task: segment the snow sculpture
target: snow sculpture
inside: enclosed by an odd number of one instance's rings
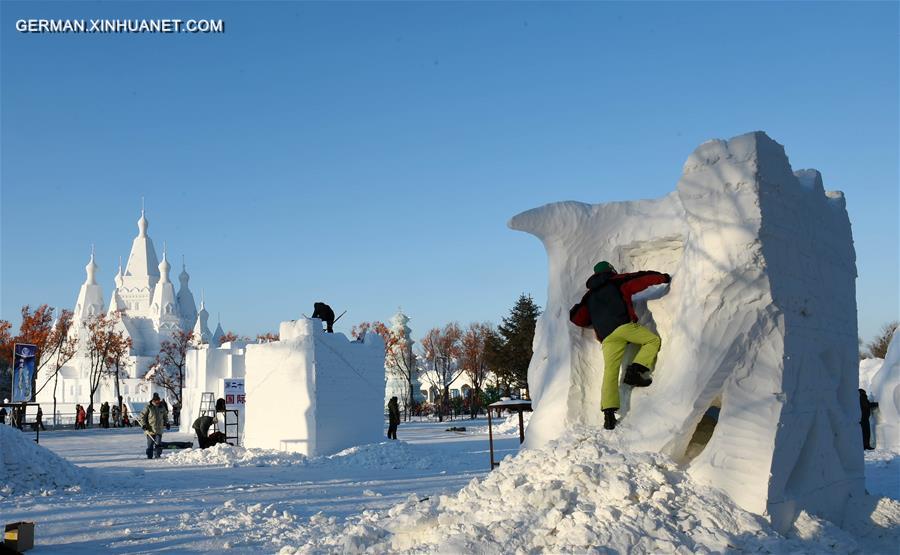
[[[386,356],[386,378],[384,402],[385,407],[393,396],[397,396],[401,412],[406,410],[407,406],[422,402],[426,399],[421,392],[421,385],[419,378],[413,367],[411,384],[407,382],[406,377],[409,370],[408,366],[415,366],[415,359],[412,350],[414,342],[411,336],[411,328],[407,325],[410,319],[400,309],[390,320],[391,326],[389,330],[392,336],[399,339],[391,348],[390,356]]]
[[[278,341],[246,346],[245,390],[247,398],[245,446],[296,452],[309,456],[328,455],[352,446],[376,442],[384,437],[384,342],[376,333],[366,333],[362,341],[351,342],[341,333],[330,334],[323,332],[320,321],[305,319],[281,323]]]
[[[568,309],[581,298],[595,262],[606,259],[622,272],[649,269],[670,273],[674,278],[667,294],[659,299],[635,303],[642,323],[662,335],[662,348],[649,389],[623,388],[620,414],[625,418],[616,434],[638,451],[662,451],[687,464],[694,478],[725,490],[742,508],[770,516],[775,527],[785,531],[801,508],[840,523],[849,497],[864,494],[857,386],[857,331],[855,293],[855,256],[843,193],[825,192],[818,170],[793,172],[782,147],[760,131],[732,138],[705,142],[687,159],[676,191],[660,199],[591,205],[574,202],[555,203],[521,213],[510,220],[509,227],[531,233],[543,241],[549,260],[548,306],[538,322],[528,379],[535,409],[528,429],[526,447],[540,446],[564,433],[561,424],[597,426],[603,421],[600,409],[601,349],[591,330],[576,327],[568,322]],[[704,414],[717,407],[718,423]]]
[[[887,353],[881,368],[871,379],[869,397],[880,404],[873,413],[875,420],[875,444],[877,448],[900,452],[900,338],[900,333],[895,333],[889,345]]]

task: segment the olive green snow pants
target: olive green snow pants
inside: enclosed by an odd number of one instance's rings
[[[602,350],[604,358],[604,371],[601,392],[601,409],[619,408],[619,372],[622,360],[627,344],[632,343],[640,346],[640,349],[636,355],[633,362],[652,369],[661,345],[661,339],[656,335],[646,328],[636,323],[628,323],[618,327],[602,341]]]

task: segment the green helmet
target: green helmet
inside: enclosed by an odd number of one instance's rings
[[[601,261],[596,264],[593,269],[595,273],[611,272],[615,273],[616,271],[614,267],[610,263],[606,261]]]

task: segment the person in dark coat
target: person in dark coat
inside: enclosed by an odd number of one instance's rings
[[[45,427],[42,420],[43,414],[42,408],[38,405],[36,416],[36,421],[35,426],[42,431],[46,431]]]
[[[110,407],[108,402],[102,402],[100,409],[100,426],[103,428],[109,428]]]
[[[860,421],[862,432],[864,450],[873,450],[874,448],[871,444],[871,431],[870,424],[871,410],[878,407],[878,402],[869,401],[866,391],[863,389],[859,389],[859,397],[861,413],[861,419]]]
[[[321,302],[316,302],[314,305],[314,310],[312,318],[318,318],[326,323],[326,333],[333,333],[333,325],[335,318],[334,312],[330,306]]]
[[[395,396],[390,399],[388,405],[389,425],[387,437],[390,439],[396,440],[397,438],[396,434],[397,428],[400,422],[400,414],[397,397]]]
[[[633,295],[651,286],[670,282],[670,275],[658,272],[647,271],[619,274],[609,262],[601,261],[594,266],[594,274],[585,282],[589,292],[586,298],[591,321],[597,339],[601,341],[604,358],[604,371],[601,390],[601,407],[604,413],[604,428],[610,430],[616,426],[615,412],[619,407],[619,370],[627,345],[634,344],[640,347],[633,363],[627,367],[623,382],[634,387],[647,387],[653,382],[642,374],[650,371],[655,363],[662,339],[639,323],[632,302]]]
[[[152,399],[144,408],[140,414],[138,420],[147,437],[147,445],[146,454],[148,459],[153,458],[154,454],[156,458],[160,458],[162,450],[162,437],[165,426],[165,413],[160,405],[161,401],[158,393],[153,393]]]
[[[5,424],[7,413],[5,407],[0,407],[0,425],[1,425]]]
[[[216,419],[210,416],[205,415],[199,417],[193,422],[192,426],[197,436],[199,449],[205,449],[211,446],[212,444],[209,439],[209,429],[216,421]]]

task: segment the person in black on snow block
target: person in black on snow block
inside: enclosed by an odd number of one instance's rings
[[[670,275],[658,272],[647,271],[619,274],[609,262],[601,261],[594,266],[594,273],[586,282],[587,292],[580,303],[576,304],[570,311],[570,321],[582,327],[593,327],[597,339],[601,342],[604,359],[604,370],[601,391],[601,407],[604,414],[604,429],[613,430],[617,423],[615,413],[619,407],[619,369],[628,343],[639,345],[640,349],[625,373],[624,383],[636,387],[647,387],[653,382],[642,374],[649,371],[655,363],[662,339],[639,323],[632,302],[633,295],[651,286],[670,282]]]
[[[874,448],[871,444],[871,431],[870,424],[871,410],[878,407],[878,402],[869,401],[866,391],[863,389],[859,389],[859,397],[861,413],[861,418],[860,422],[862,431],[864,450],[873,450]]]
[[[388,404],[389,422],[389,427],[387,437],[390,439],[396,440],[397,438],[396,434],[397,428],[400,422],[400,414],[397,397],[395,396],[390,399]]]
[[[314,305],[314,310],[312,318],[318,318],[326,323],[326,333],[333,333],[333,325],[335,318],[334,312],[330,306],[322,302],[316,302]]]

